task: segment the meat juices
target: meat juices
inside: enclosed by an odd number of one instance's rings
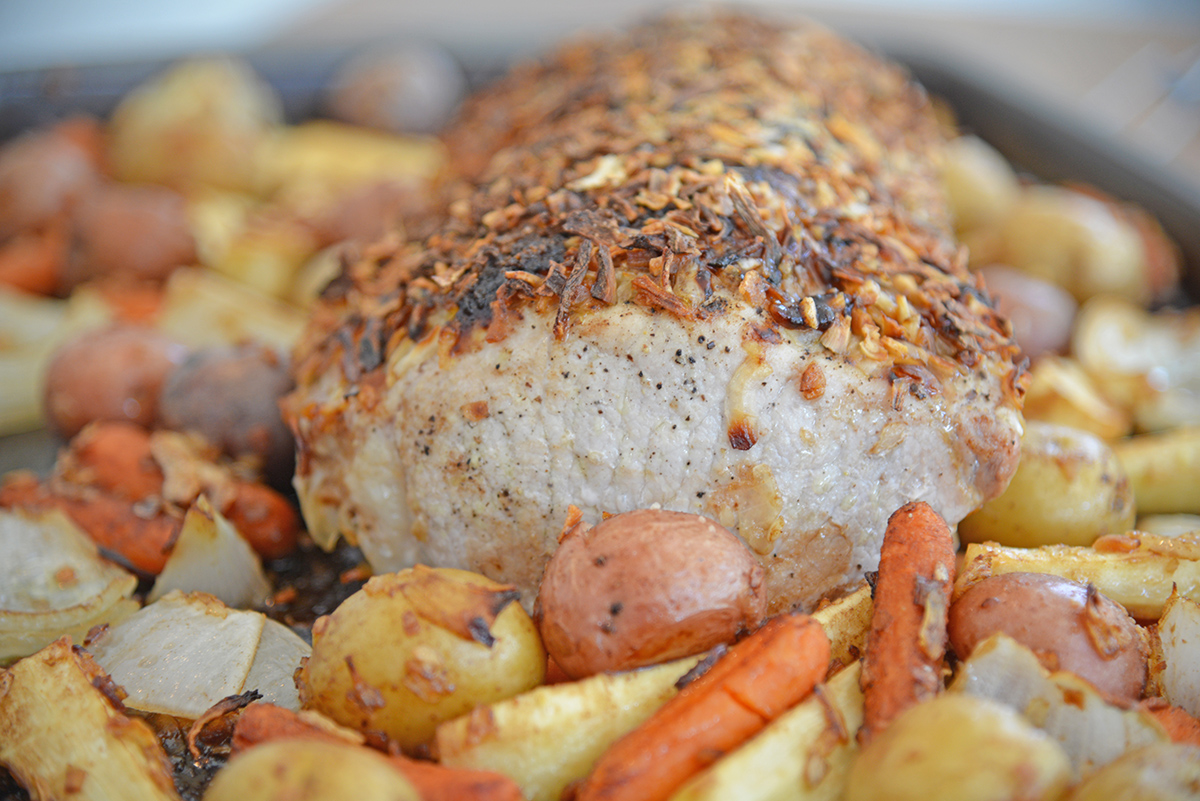
[[[808,22],[722,13],[661,18],[622,36],[570,44],[540,63],[525,64],[471,100],[446,137],[460,179],[444,188],[451,201],[420,237],[349,266],[328,286],[296,354],[297,389],[285,404],[300,446],[296,485],[309,528],[326,545],[343,536],[358,542],[377,572],[418,562],[466,568],[519,586],[528,606],[572,503],[594,524],[604,514],[654,506],[709,515],[742,536],[765,567],[771,610],[807,606],[875,569],[888,514],[908,501],[925,500],[951,525],[1006,486],[1017,462],[1024,372],[1008,326],[973,280],[954,238],[936,170],[944,140],[926,95],[902,71]]]

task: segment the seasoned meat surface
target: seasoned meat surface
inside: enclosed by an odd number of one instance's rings
[[[469,568],[518,586],[529,603],[571,504],[595,523],[605,513],[655,506],[710,515],[739,533],[764,562],[773,610],[810,605],[874,569],[887,516],[906,501],[926,500],[952,524],[1006,485],[1017,460],[1023,373],[1009,329],[969,272],[952,234],[936,171],[943,137],[925,94],[899,69],[805,21],[716,12],[658,19],[627,33],[569,44],[539,62],[526,64],[472,99],[446,136],[458,174],[445,182],[443,211],[419,227],[428,235],[380,243],[328,285],[295,357],[298,387],[285,405],[300,446],[296,486],[310,529],[322,543],[351,538],[378,571],[420,562]]]

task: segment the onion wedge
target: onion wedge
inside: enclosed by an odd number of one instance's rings
[[[979,644],[960,668],[949,689],[1001,702],[1015,709],[1061,744],[1070,759],[1076,778],[1087,774],[1133,748],[1167,740],[1167,734],[1148,712],[1138,707],[1127,709],[1108,703],[1090,683],[1072,673],[1061,671],[1050,673],[1043,668],[1032,651],[1003,634],[996,634]]]
[[[264,698],[282,706],[298,708],[298,698],[291,676],[310,650],[307,644],[283,625],[272,622],[259,612],[230,609],[210,595],[172,591],[120,624],[94,635],[88,646],[97,661],[128,694],[124,704],[129,708],[195,720],[223,699],[256,689]]]
[[[188,510],[178,539],[147,600],[153,602],[173,591],[202,592],[215,597],[229,607],[248,608],[265,601],[270,596],[270,586],[263,572],[260,560],[248,543],[237,531],[235,527],[215,509],[207,497],[202,495]]]
[[[117,622],[137,610],[137,602],[131,598],[137,584],[136,577],[101,557],[92,541],[59,510],[36,514],[15,510],[0,510],[0,551],[6,555],[0,566],[0,663],[32,654],[66,634],[79,641],[94,625]]]

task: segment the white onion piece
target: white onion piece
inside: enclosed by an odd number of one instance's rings
[[[0,565],[0,662],[34,653],[65,634],[78,641],[92,626],[127,616],[137,605],[131,598],[138,581],[133,575],[100,557],[96,547],[62,512],[56,510],[35,515],[27,512],[0,510],[0,550],[5,556]]]
[[[1158,626],[1158,633],[1164,667],[1158,679],[1164,696],[1171,704],[1181,707],[1193,716],[1200,716],[1200,603],[1179,594],[1177,589],[1168,600]]]
[[[156,581],[148,600],[153,602],[173,591],[202,592],[214,597],[231,607],[248,608],[265,601],[270,595],[270,586],[263,572],[260,560],[249,544],[229,521],[216,511],[206,496],[200,496],[188,511],[172,552]]]
[[[300,710],[300,699],[293,677],[302,659],[311,655],[311,646],[287,626],[274,620],[266,619],[256,657],[244,684],[244,691],[257,690],[262,696],[261,700],[295,711]]]
[[[1030,650],[1003,634],[997,634],[982,642],[962,664],[951,685],[950,690],[999,701],[1015,709],[1062,744],[1077,778],[1111,761],[1132,748],[1168,740],[1166,733],[1149,713],[1139,708],[1125,709],[1109,703],[1087,682],[1074,674],[1063,671],[1051,673],[1044,669]]]
[[[266,618],[260,613],[229,609],[214,598],[199,593],[188,595],[175,591],[149,605],[119,625],[109,628],[88,645],[96,660],[127,693],[126,707],[194,720],[223,698],[241,693],[254,662]]]

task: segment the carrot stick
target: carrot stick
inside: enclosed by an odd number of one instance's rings
[[[874,596],[874,609],[865,649],[860,683],[864,694],[864,721],[858,736],[862,744],[884,729],[895,717],[909,707],[937,694],[942,686],[942,667],[947,641],[947,615],[955,571],[955,545],[953,535],[942,517],[924,502],[910,502],[891,515],[883,540]]]
[[[1173,706],[1161,699],[1149,699],[1141,703],[1142,707],[1152,714],[1162,725],[1173,742],[1200,746],[1200,721],[1185,710],[1177,706]]]
[[[830,644],[821,626],[807,615],[797,614],[774,618],[749,637],[732,647],[709,671],[685,687],[639,727],[619,740],[603,755],[578,790],[575,801],[600,801],[604,799],[638,799],[642,801],[665,799],[687,779],[761,730],[766,724],[803,699],[825,676],[830,657]]]
[[[51,225],[42,231],[22,232],[0,246],[0,284],[37,295],[53,295],[58,288],[63,264],[66,258],[68,244],[65,225]]]
[[[164,513],[149,517],[139,517],[132,502],[97,489],[76,487],[71,492],[57,491],[30,474],[18,473],[6,479],[0,486],[0,508],[21,509],[36,512],[56,508],[61,509],[98,546],[121,558],[131,566],[147,574],[156,575],[163,569],[170,549],[178,535],[182,525],[180,518]]]
[[[423,801],[523,801],[521,790],[512,778],[500,773],[491,771],[455,768],[408,758],[401,755],[395,755],[389,758],[415,789]]]
[[[266,558],[278,558],[290,553],[296,546],[302,526],[300,519],[293,507],[284,496],[264,484],[242,481],[238,481],[232,500],[221,511],[258,554]]]
[[[156,575],[162,571],[170,551],[182,528],[182,519],[163,512],[152,517],[139,516],[130,501],[101,493],[89,494],[78,497],[55,495],[55,503],[100,547],[120,556],[135,568],[147,574]]]
[[[94,285],[111,308],[117,320],[128,323],[154,325],[160,316],[166,292],[160,287],[152,284],[112,280],[97,281]]]
[[[162,494],[164,476],[151,452],[149,432],[134,423],[119,421],[105,421],[89,424],[71,441],[69,450],[60,459],[58,472],[65,480],[98,488],[121,498],[136,501]]]
[[[299,738],[318,739],[331,742],[361,744],[363,739],[333,727],[323,727],[293,711],[270,703],[262,702],[248,705],[238,715],[234,728],[231,744],[233,753],[237,753],[253,746],[276,739],[287,738]]]
[[[511,778],[497,772],[452,768],[396,755],[390,757],[391,764],[402,773],[424,801],[522,801],[523,797],[519,788]],[[334,742],[347,743],[347,738],[336,731],[321,726],[292,711],[267,703],[255,703],[245,708],[240,714],[234,729],[232,746],[235,753],[261,743],[276,739],[287,738],[321,739]]]

